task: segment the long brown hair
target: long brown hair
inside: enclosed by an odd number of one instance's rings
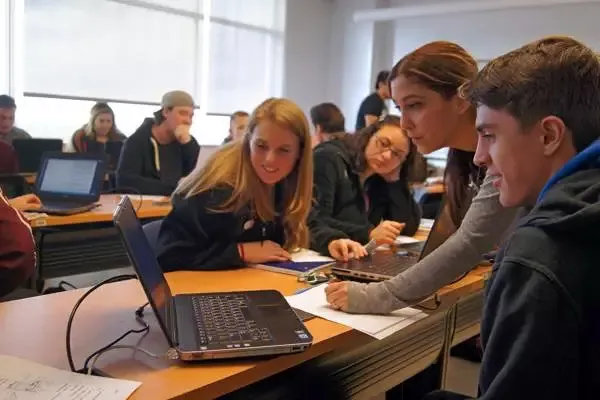
[[[335,137],[343,140],[351,151],[353,155],[354,167],[358,173],[364,172],[368,167],[365,154],[365,150],[370,140],[379,130],[388,125],[400,128],[401,124],[401,120],[398,116],[390,115],[385,116],[385,117],[353,134],[345,134]],[[408,181],[412,173],[416,148],[412,141],[408,140],[409,144],[409,150],[400,170],[400,180]]]
[[[121,134],[117,128],[114,111],[112,109],[107,103],[102,102],[98,102],[91,108],[90,113],[90,118],[88,123],[84,126],[84,130],[87,136],[91,138],[96,139],[96,134],[94,128],[95,122],[99,115],[104,114],[110,114],[112,119],[112,125],[110,130],[107,135],[109,141],[117,141],[121,140]]]
[[[261,221],[273,221],[278,215],[275,207],[273,187],[266,185],[259,179],[250,162],[250,142],[256,126],[264,121],[270,121],[289,129],[298,137],[300,145],[299,158],[293,171],[279,183],[283,189],[283,206],[281,216],[286,236],[285,248],[290,249],[307,247],[309,243],[309,236],[306,222],[311,206],[313,183],[313,164],[309,125],[303,111],[292,101],[280,98],[272,98],[265,101],[256,108],[250,117],[248,128],[242,140],[234,141],[223,146],[211,155],[204,165],[198,166],[186,177],[182,180],[174,193],[188,197],[222,186],[230,186],[233,190],[232,196],[215,212],[236,212],[248,205]]]
[[[475,77],[477,73],[477,64],[474,58],[463,48],[457,44],[445,41],[435,41],[418,48],[401,59],[393,68],[390,73],[389,82],[402,75],[438,93],[447,100],[458,94],[461,86]],[[474,152],[450,148],[448,154],[444,180],[446,184],[446,191],[452,219],[456,225],[460,225],[466,204],[469,200],[470,195],[469,187],[471,183],[480,184],[486,172],[473,164]],[[475,125],[476,110],[473,105],[470,115]]]

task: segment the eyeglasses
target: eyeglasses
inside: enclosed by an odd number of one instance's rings
[[[376,135],[375,138],[375,144],[378,151],[382,153],[389,150],[394,158],[401,159],[405,156],[406,152],[393,148],[391,143],[389,139]]]

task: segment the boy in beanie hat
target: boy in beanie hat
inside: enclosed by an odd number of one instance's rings
[[[190,129],[194,112],[194,102],[191,95],[183,91],[172,91],[163,95],[161,102],[161,108],[155,112],[153,118],[146,118],[139,128],[125,141],[116,173],[117,181],[117,187],[124,192],[134,190],[144,194],[169,196],[173,191],[181,178],[189,174],[195,166],[200,148],[197,142],[190,134]]]

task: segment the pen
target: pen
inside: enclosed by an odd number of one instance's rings
[[[370,256],[375,250],[378,247],[375,239],[371,239],[365,246],[365,249]]]

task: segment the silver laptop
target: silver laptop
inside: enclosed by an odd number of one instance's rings
[[[369,282],[386,280],[395,276],[411,267],[438,247],[443,243],[456,231],[456,227],[451,218],[448,206],[444,198],[440,206],[440,209],[425,244],[420,243],[416,243],[399,247],[393,247],[391,251],[373,251],[369,256],[356,260],[356,259],[345,262],[337,262],[333,265],[331,270],[334,275],[349,279]]]
[[[172,295],[169,286],[157,261],[155,253],[145,235],[128,196],[123,196],[112,219],[118,231],[150,304],[171,347],[177,350],[181,360],[188,361],[194,360],[259,356],[301,352],[309,348],[314,339],[280,292],[273,290]],[[202,280],[202,273],[198,272],[198,280]]]

